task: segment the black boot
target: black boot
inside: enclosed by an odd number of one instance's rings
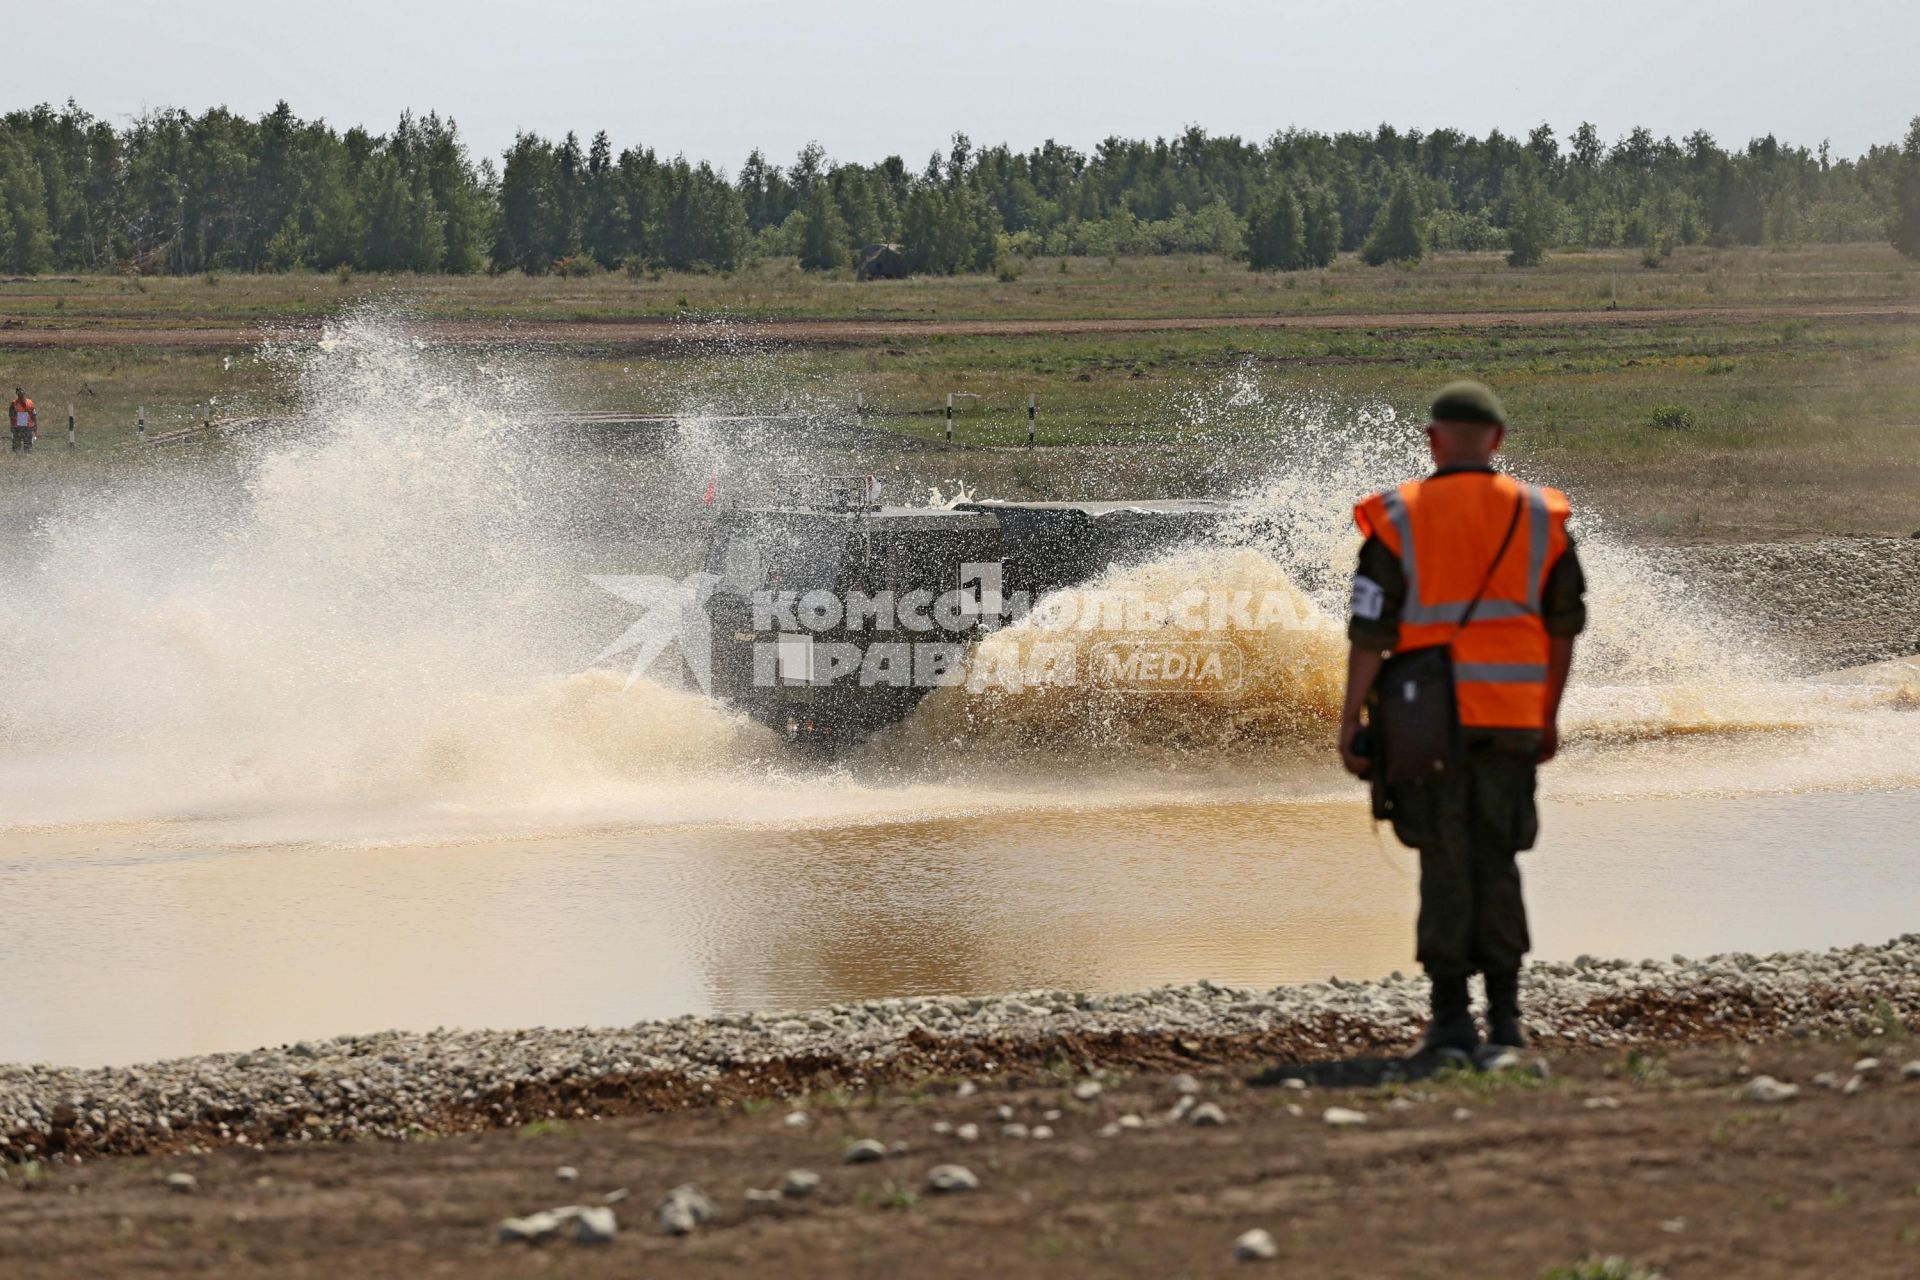
[[[1521,1022],[1519,1002],[1519,976],[1517,971],[1489,972],[1484,975],[1488,1006],[1488,1040],[1491,1045],[1520,1049],[1527,1047],[1527,1040]]]
[[[1433,1056],[1450,1050],[1471,1056],[1478,1046],[1479,1036],[1471,1013],[1468,976],[1431,976],[1431,1020],[1413,1056]]]

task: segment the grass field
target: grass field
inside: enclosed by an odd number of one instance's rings
[[[1615,299],[1625,309],[1827,300],[1920,301],[1920,267],[1882,243],[1834,246],[1679,250],[1659,267],[1647,267],[1638,250],[1558,253],[1537,269],[1510,270],[1498,254],[1445,254],[1409,267],[1370,268],[1347,256],[1329,268],[1288,274],[1252,273],[1239,263],[1203,256],[1013,260],[1010,280],[978,275],[860,283],[844,272],[813,274],[786,263],[763,263],[728,275],[675,273],[637,279],[618,272],[573,279],[519,275],[438,277],[287,275],[172,277],[40,277],[0,282],[0,317],[37,325],[269,322],[323,316],[357,302],[398,298],[428,317],[594,321],[701,314],[834,319],[1137,318],[1233,315],[1307,315],[1319,312],[1603,307]]]
[[[478,346],[537,373],[558,409],[674,413],[692,408],[844,414],[864,395],[872,426],[937,440],[946,393],[960,392],[957,441],[971,446],[1023,440],[1027,394],[1039,396],[1041,444],[1131,447],[1157,443],[1256,454],[1298,397],[1414,414],[1439,380],[1470,373],[1496,384],[1516,418],[1515,451],[1653,536],[1696,537],[1829,532],[1905,534],[1920,526],[1920,273],[1884,245],[1767,250],[1687,250],[1652,268],[1636,252],[1560,254],[1542,268],[1515,272],[1488,255],[1445,256],[1405,269],[1370,269],[1348,259],[1325,271],[1262,277],[1225,261],[1189,258],[1033,260],[1010,282],[984,276],[862,283],[767,264],[730,276],[373,279],[312,276],[32,279],[0,283],[0,382],[25,384],[42,406],[43,454],[11,471],[18,482],[65,464],[65,406],[75,404],[84,452],[130,453],[139,408],[154,434],[197,422],[210,398],[220,419],[284,408],[285,380],[256,350],[259,337],[368,303],[427,322],[436,340]],[[1073,487],[1070,461],[1025,469],[1029,491]],[[516,342],[516,323],[538,340]]]

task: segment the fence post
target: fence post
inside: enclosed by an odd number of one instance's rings
[[[138,439],[139,443],[144,444],[146,439],[146,431],[144,419],[144,408],[142,405],[137,411],[137,425]]]
[[[213,402],[210,400],[205,403],[203,414],[203,429],[210,429],[212,425]]]
[[[866,411],[866,404],[863,391],[856,391],[856,420],[862,427],[865,423]]]
[[[1037,399],[1035,393],[1029,393],[1027,410],[1028,414],[1026,446],[1030,449],[1034,447],[1035,443],[1037,408]]]
[[[70,402],[69,406],[67,427],[68,443],[70,450],[76,447],[75,416],[74,405]]]
[[[953,443],[954,395],[950,391],[946,396],[945,419],[945,442],[949,445]]]

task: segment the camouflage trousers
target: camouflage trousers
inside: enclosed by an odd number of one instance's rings
[[[1535,799],[1537,738],[1530,734],[1468,732],[1461,767],[1441,778],[1383,785],[1375,788],[1375,815],[1392,819],[1397,839],[1419,851],[1421,868],[1416,957],[1430,976],[1445,977],[1516,971],[1531,945],[1516,854],[1533,846],[1539,830]]]

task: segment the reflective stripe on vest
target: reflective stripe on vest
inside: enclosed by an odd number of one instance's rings
[[[1384,491],[1355,508],[1361,532],[1377,537],[1398,556],[1408,592],[1400,614],[1399,651],[1451,644],[1462,723],[1482,727],[1539,728],[1543,725],[1549,641],[1540,612],[1546,570],[1564,544],[1565,497],[1491,473],[1454,473]],[[1519,525],[1468,625],[1458,626],[1504,535],[1517,500],[1523,504]]]

